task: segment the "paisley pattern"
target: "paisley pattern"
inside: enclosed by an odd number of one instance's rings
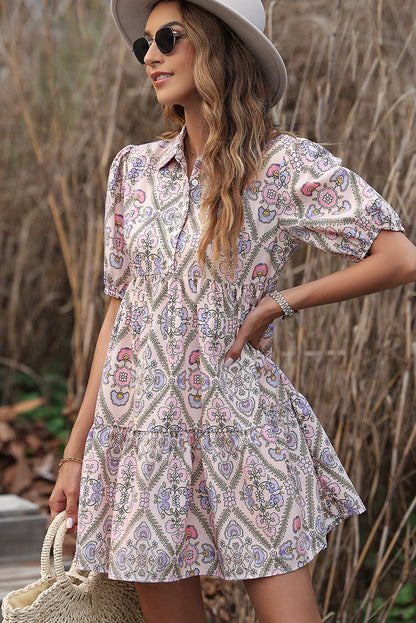
[[[264,335],[261,352],[246,344],[239,359],[226,370],[223,359],[247,313],[276,286],[284,264],[303,242],[357,261],[364,257],[380,229],[402,230],[398,216],[378,194],[325,149],[306,140],[283,135],[269,145],[257,182],[244,194],[245,226],[240,236],[237,270],[225,278],[207,256],[208,272],[202,277],[196,257],[200,233],[199,207],[201,202],[200,159],[188,180],[183,149],[185,128],[174,141],[126,147],[118,154],[111,167],[106,204],[105,249],[105,292],[122,300],[110,343],[97,403],[95,419],[86,444],[79,505],[77,566],[82,569],[109,573],[110,578],[149,582],[174,581],[201,573],[236,580],[289,572],[309,562],[326,544],[326,533],[342,520],[365,510],[323,429],[309,405],[271,358],[272,325]]]

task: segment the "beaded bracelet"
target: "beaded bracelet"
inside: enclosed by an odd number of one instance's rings
[[[62,466],[65,462],[75,462],[81,464],[83,463],[83,459],[78,458],[74,457],[63,457],[59,462],[58,466],[58,470],[60,470]]]
[[[297,313],[297,311],[292,309],[288,302],[286,300],[279,291],[274,291],[268,294],[278,303],[281,308],[283,312],[283,320],[291,317]]]

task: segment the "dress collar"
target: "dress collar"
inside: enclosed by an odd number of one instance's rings
[[[165,141],[160,144],[164,147],[163,151],[158,160],[158,164],[157,165],[159,170],[166,166],[174,157],[180,165],[186,167],[186,161],[184,147],[185,147],[184,143],[186,135],[186,126],[184,125],[179,134],[171,141]]]

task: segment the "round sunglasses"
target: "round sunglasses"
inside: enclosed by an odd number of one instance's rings
[[[133,51],[138,61],[142,64],[144,64],[144,59],[152,43],[154,42],[161,53],[165,55],[171,54],[174,50],[177,40],[183,37],[187,33],[175,30],[171,27],[167,26],[162,28],[157,31],[154,37],[139,37],[133,44]]]

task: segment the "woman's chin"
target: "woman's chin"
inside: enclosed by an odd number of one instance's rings
[[[195,105],[201,106],[202,99],[194,93],[188,94],[182,97],[180,95],[169,92],[167,88],[160,87],[155,89],[157,99],[160,105],[165,106],[180,106],[185,109],[195,107]]]

